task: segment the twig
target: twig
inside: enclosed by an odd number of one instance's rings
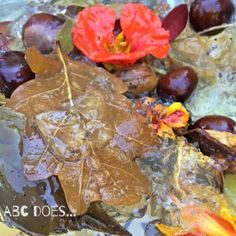
[[[236,26],[236,22],[228,24],[224,24],[217,26],[215,26],[199,32],[195,33],[192,34],[186,37],[182,38],[180,38],[174,41],[175,42],[182,41],[186,39],[194,37],[198,35],[202,35],[209,32],[216,30],[221,29],[232,27],[235,27]]]

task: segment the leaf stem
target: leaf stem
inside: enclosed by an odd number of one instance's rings
[[[177,42],[182,41],[186,39],[194,37],[198,35],[202,35],[204,34],[215,30],[227,28],[236,26],[236,22],[228,24],[224,24],[217,26],[215,26],[199,32],[195,33],[192,34],[186,37],[180,38],[175,40],[174,42]]]
[[[68,96],[71,108],[72,106],[73,108],[74,104],[72,98],[72,91],[70,85],[68,73],[68,70],[64,59],[61,51],[60,46],[57,47],[59,57],[63,65],[65,80],[67,88]]]

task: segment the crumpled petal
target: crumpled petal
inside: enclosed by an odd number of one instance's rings
[[[151,54],[155,57],[160,58],[164,58],[167,54],[170,48],[169,41],[169,32],[165,30],[165,29],[161,27],[161,22],[159,18],[153,11],[142,4],[134,3],[128,3],[122,8],[120,17],[121,27],[127,39],[131,43],[132,49],[131,47],[131,52],[138,51],[143,51],[147,54]]]
[[[130,52],[114,53],[107,50],[107,45],[112,44],[115,40],[115,36],[113,33],[116,18],[116,14],[114,10],[105,6],[93,6],[85,9],[78,14],[76,26],[73,29],[72,38],[74,45],[84,53],[87,57],[96,62],[104,62],[122,66],[131,65],[141,58],[148,54],[151,54],[156,57],[161,58],[166,56],[170,48],[169,41],[169,32],[161,28],[161,24],[159,18],[148,8],[141,4],[127,4],[122,8],[120,22],[121,20],[121,27],[124,26],[124,32],[127,41],[131,44],[131,48]],[[140,17],[145,17],[145,18],[140,23]],[[132,22],[128,21],[131,19],[135,20]],[[126,27],[130,24],[131,27]]]
[[[182,104],[178,102],[174,102],[167,108],[166,112],[166,116],[163,120],[167,125],[173,128],[180,128],[185,127],[188,123],[190,116],[186,109],[185,108]]]
[[[77,17],[77,21],[72,33],[73,43],[87,56],[92,60],[97,61],[99,56],[109,57],[110,53],[105,50],[104,44],[108,43],[112,43],[115,38],[113,31],[115,24],[116,19],[116,15],[115,11],[111,8],[101,5],[97,5],[99,6],[94,6],[87,8],[80,12]]]

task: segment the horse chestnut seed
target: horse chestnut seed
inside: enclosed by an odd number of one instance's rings
[[[229,132],[235,134],[236,132],[236,122],[230,118],[225,116],[215,115],[210,115],[201,118],[196,121],[192,127],[193,129],[198,128],[213,130],[220,131],[224,131]]]
[[[231,0],[196,0],[191,4],[190,13],[190,22],[195,31],[199,32],[215,26],[222,25],[220,24],[228,23],[231,19],[233,15],[234,11],[234,6]],[[206,35],[213,35],[218,33],[222,31],[224,29],[219,29],[221,30],[215,30],[207,33]]]
[[[8,51],[6,52],[0,56],[0,88],[1,92],[6,96],[4,97],[10,98],[11,95],[16,88],[22,84],[34,78],[35,78],[35,74],[33,73],[25,60],[25,55],[23,52],[15,51]]]
[[[193,69],[189,67],[181,67],[176,69],[175,69],[170,72],[164,77],[160,79],[158,89],[157,88],[158,95],[163,96],[173,96],[175,97],[177,101],[183,102],[189,98],[193,91],[196,87],[198,82],[198,78],[197,75]]]
[[[65,21],[56,16],[45,13],[40,13],[38,14],[32,15],[28,20],[23,27],[23,38],[24,46],[27,48],[34,46],[38,49],[41,53],[46,54],[50,53],[54,48],[58,32],[62,26],[64,22]]]

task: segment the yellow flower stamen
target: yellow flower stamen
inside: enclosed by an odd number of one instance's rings
[[[131,46],[129,42],[127,41],[126,40],[123,32],[122,32],[118,34],[115,40],[112,44],[106,44],[105,47],[109,52],[116,53],[129,53],[131,48]]]

